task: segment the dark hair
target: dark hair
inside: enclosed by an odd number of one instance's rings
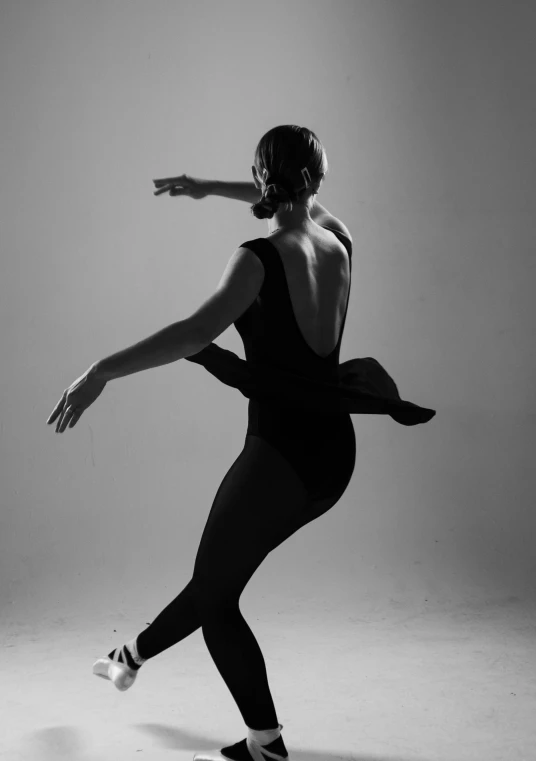
[[[261,139],[255,151],[255,165],[260,176],[266,170],[268,183],[261,199],[250,208],[252,213],[257,219],[272,218],[281,204],[289,204],[289,209],[292,210],[292,201],[296,202],[305,188],[305,181],[301,171],[305,167],[308,171],[313,185],[325,176],[328,170],[328,162],[324,148],[315,133],[307,128],[294,125],[281,125],[270,130]]]

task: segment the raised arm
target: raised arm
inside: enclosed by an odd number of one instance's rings
[[[253,204],[259,201],[261,197],[261,191],[259,191],[253,182],[233,182],[215,181],[208,181],[211,188],[210,193],[236,200],[241,200]],[[310,213],[312,218],[318,225],[331,228],[344,235],[352,241],[351,235],[348,229],[344,223],[333,215],[315,199],[313,206]]]
[[[214,195],[245,202],[252,205],[260,200],[262,193],[252,182],[209,180],[197,178],[184,174],[180,176],[153,180],[157,190],[154,195],[159,195],[167,191],[173,196],[186,195],[195,199],[200,199],[210,195]],[[311,212],[311,217],[318,225],[334,229],[352,240],[351,235],[347,227],[315,199]]]

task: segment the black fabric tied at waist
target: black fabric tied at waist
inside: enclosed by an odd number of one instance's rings
[[[238,389],[245,397],[279,403],[285,406],[319,409],[326,412],[348,412],[352,414],[386,414],[402,425],[409,426],[428,422],[436,415],[435,411],[401,399],[395,382],[378,361],[370,357],[354,359],[338,364],[338,381],[317,380],[270,365],[243,360],[232,352],[212,343],[201,351],[185,359],[201,365],[216,378],[225,384]]]

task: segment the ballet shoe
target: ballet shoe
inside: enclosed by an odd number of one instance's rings
[[[107,656],[102,656],[93,665],[93,673],[97,676],[112,681],[117,689],[121,691],[125,691],[131,687],[137,677],[138,671],[131,669],[125,664],[117,661],[113,661]]]
[[[269,737],[263,737],[261,732],[256,732],[254,735],[252,730],[248,730],[248,737],[232,746],[229,746],[232,755],[227,755],[221,751],[226,749],[218,750],[212,750],[196,753],[193,758],[193,761],[290,761],[288,754],[282,755],[269,750],[269,746],[273,745],[274,741],[270,742]],[[283,725],[278,725],[281,731]],[[282,747],[286,750],[283,743]]]
[[[220,750],[213,750],[197,753],[193,756],[194,761],[235,761],[235,759],[223,754]],[[284,757],[284,761],[289,761],[289,756],[282,757],[278,755],[269,753],[265,750],[255,752],[255,756],[248,747],[249,754],[243,758],[249,761],[279,761]]]

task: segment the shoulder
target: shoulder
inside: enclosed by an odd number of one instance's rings
[[[325,215],[317,219],[316,222],[322,228],[331,232],[344,244],[350,254],[350,252],[353,246],[353,240],[349,230],[343,222],[337,218],[330,215]]]
[[[258,247],[254,245],[254,241],[241,244],[236,250],[231,257],[230,263],[232,267],[241,271],[245,274],[260,277],[264,276],[265,270],[262,260],[262,255],[260,255]]]
[[[319,204],[316,199],[313,208],[311,212],[311,216],[314,222],[321,227],[325,228],[342,235],[352,243],[352,238],[349,230],[345,224],[338,218],[332,214],[324,207]]]
[[[263,261],[266,249],[265,250],[264,237],[244,242],[235,250],[233,256],[237,261],[241,261],[245,263],[245,266],[264,272]]]

